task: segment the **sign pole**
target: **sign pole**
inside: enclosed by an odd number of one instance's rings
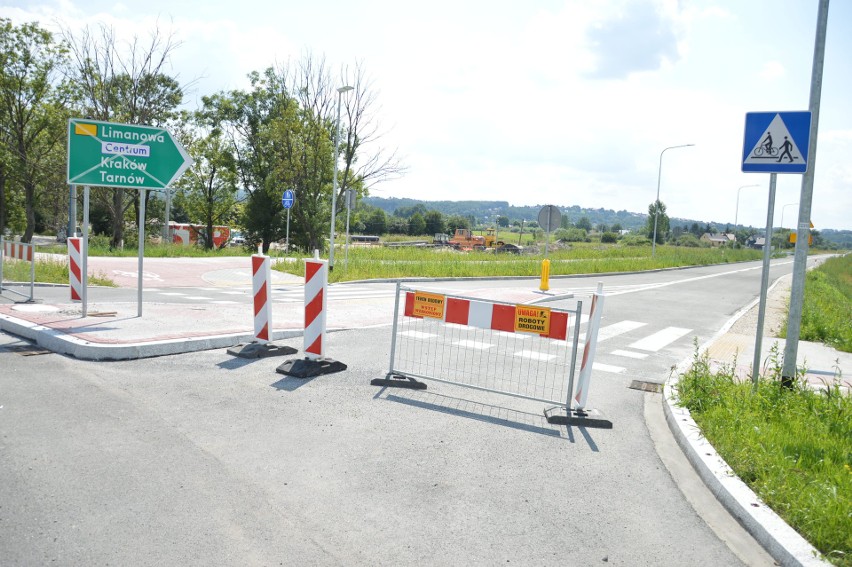
[[[71,183],[69,193],[69,206],[68,221],[66,233],[66,238],[69,237],[76,236],[76,204],[77,194],[76,185],[72,184]]]
[[[754,358],[752,372],[753,389],[756,389],[760,375],[762,348],[762,341],[768,289],[768,284],[772,242],[773,219],[774,215],[777,174],[771,172],[770,177],[768,211],[763,253],[763,260],[757,328],[755,337]]]
[[[797,354],[801,323],[809,241],[812,197],[815,172],[815,164],[820,106],[829,0],[820,0],[819,4],[810,90],[809,110],[812,117],[809,135],[809,153],[807,157],[809,166],[802,179],[792,282],[782,373],[782,384],[791,388],[796,375]]]
[[[81,261],[81,265],[82,309],[82,317],[87,317],[87,293],[88,281],[87,268],[89,248],[89,212],[90,190],[89,185],[84,185],[84,192],[83,228],[83,251]]]
[[[144,245],[145,241],[145,203],[146,189],[139,189],[139,208],[138,231],[138,257],[137,280],[137,316],[142,317],[143,274]]]

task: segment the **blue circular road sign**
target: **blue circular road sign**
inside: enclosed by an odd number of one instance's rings
[[[282,199],[282,204],[285,209],[288,209],[292,207],[294,203],[294,192],[289,189],[284,191]]]

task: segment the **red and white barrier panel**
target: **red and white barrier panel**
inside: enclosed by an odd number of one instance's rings
[[[506,332],[535,332],[535,325],[547,321],[547,328],[537,334],[545,338],[566,340],[569,323],[569,313],[528,305],[495,304],[490,302],[447,297],[443,314],[425,312],[429,304],[429,294],[421,292],[406,292],[404,315],[416,318],[429,317],[438,318],[448,323]]]
[[[313,361],[324,357],[324,336],[326,329],[326,308],[328,272],[328,261],[315,258],[306,259],[305,288],[304,352],[307,358]]]
[[[34,252],[33,244],[8,241],[4,240],[3,245],[4,255],[9,258],[33,262]]]
[[[83,238],[79,237],[68,237],[67,241],[69,257],[69,277],[71,301],[82,301],[82,266]]]
[[[270,341],[271,317],[272,312],[270,298],[271,266],[269,257],[261,254],[252,255],[252,272],[254,317],[254,333],[257,342],[266,343]]]
[[[576,389],[575,400],[578,410],[585,407],[588,394],[590,380],[596,349],[598,333],[600,326],[604,301],[603,288],[602,284],[599,284],[596,291],[593,295],[582,361]]]

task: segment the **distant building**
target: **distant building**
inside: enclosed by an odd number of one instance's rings
[[[763,249],[765,245],[765,237],[761,236],[753,235],[747,238],[745,242],[745,246],[751,248],[759,250]]]
[[[734,234],[730,233],[704,233],[700,238],[701,242],[706,242],[715,247],[721,246],[725,244],[732,244],[736,242],[736,238]]]

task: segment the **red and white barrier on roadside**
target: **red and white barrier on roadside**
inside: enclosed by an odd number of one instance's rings
[[[313,258],[305,260],[306,269],[305,276],[305,296],[304,349],[306,357],[311,360],[316,360],[324,357],[324,336],[326,329],[326,302],[328,290],[328,261],[319,259],[317,255]]]
[[[585,343],[579,376],[574,399],[577,404],[577,409],[584,409],[587,399],[591,374],[596,351],[598,333],[600,326],[604,301],[603,289],[603,285],[599,283],[596,292],[593,294]]]
[[[3,243],[3,252],[6,257],[26,261],[33,261],[34,256],[33,245],[26,243],[15,242],[4,240]]]
[[[6,259],[11,259],[30,262],[30,293],[28,301],[33,301],[34,297],[35,259],[34,245],[31,243],[25,243],[10,241],[0,237],[0,293],[4,292],[3,281],[3,264]],[[6,291],[24,297],[25,295],[11,289],[6,288]]]
[[[448,323],[512,333],[516,332],[515,324],[516,320],[516,306],[512,305],[450,297],[447,297],[443,320]],[[554,311],[550,313],[550,326],[549,333],[539,335],[545,338],[566,340],[569,324],[569,313]],[[405,310],[404,315],[410,317],[418,317],[414,312],[415,292],[406,292]]]
[[[69,237],[67,240],[69,259],[69,277],[71,301],[82,301],[82,266],[83,238],[79,237]]]
[[[260,254],[252,255],[252,272],[254,317],[254,334],[256,341],[267,344],[270,340],[271,318],[272,312],[270,298],[271,272],[270,257]]]

